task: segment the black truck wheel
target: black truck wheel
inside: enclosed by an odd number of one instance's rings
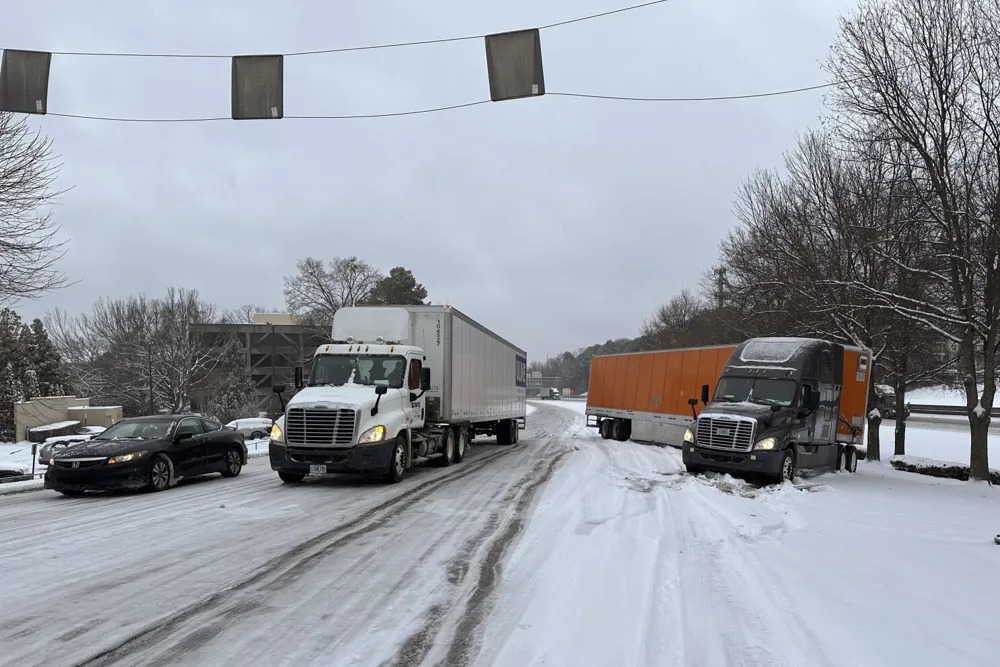
[[[399,483],[404,477],[407,465],[408,443],[406,432],[399,434],[396,439],[388,469],[385,474],[385,480],[390,483]]]
[[[511,422],[508,420],[502,420],[497,423],[496,430],[496,436],[498,445],[505,446],[513,445],[513,435],[511,427],[510,429]]]
[[[789,449],[785,449],[783,453],[779,470],[776,480],[779,485],[787,481],[793,481],[796,473],[795,460],[793,452]]]
[[[468,438],[467,431],[463,428],[457,428],[455,434],[455,450],[454,463],[461,463],[464,459],[464,458],[468,444]]]
[[[454,431],[447,427],[441,437],[441,455],[438,460],[438,464],[443,467],[451,466],[454,463],[455,457],[456,440]]]
[[[279,472],[278,475],[282,482],[292,484],[302,482],[306,474],[301,473],[289,472]]]
[[[606,440],[611,439],[613,434],[612,432],[613,426],[612,420],[606,419],[602,419],[599,426],[599,432],[602,438]]]
[[[844,468],[850,473],[856,473],[857,469],[858,459],[857,449],[852,446],[845,448],[844,459],[845,464]]]

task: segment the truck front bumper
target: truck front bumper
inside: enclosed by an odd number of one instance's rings
[[[371,472],[383,472],[388,470],[393,452],[394,440],[387,440],[381,443],[357,446],[350,448],[289,447],[283,443],[271,443],[269,447],[269,460],[273,471],[311,474],[311,466],[320,465],[326,466],[326,474],[359,474]]]
[[[783,452],[760,450],[748,452],[734,452],[700,448],[685,442],[682,453],[683,461],[686,466],[712,471],[751,474],[777,475],[780,469]]]

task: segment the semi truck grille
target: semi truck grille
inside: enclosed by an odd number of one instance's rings
[[[704,447],[737,451],[748,451],[752,448],[755,425],[755,421],[744,419],[723,418],[707,416],[703,416],[698,418],[697,427],[697,444]]]
[[[294,408],[289,410],[286,416],[285,430],[286,440],[289,445],[318,445],[351,446],[355,444],[355,429],[357,418],[357,411],[347,409],[312,409]]]

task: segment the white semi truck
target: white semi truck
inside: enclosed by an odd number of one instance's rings
[[[432,459],[445,467],[463,460],[469,443],[476,435],[495,435],[500,446],[518,442],[519,424],[526,417],[526,353],[450,306],[359,306],[339,309],[334,316],[331,343],[317,348],[308,378],[304,378],[301,367],[295,368],[295,386],[300,390],[291,398],[272,428],[269,455],[271,466],[285,483],[299,482],[308,475],[380,473],[388,482],[399,482],[413,464]],[[277,384],[273,389],[281,396],[285,388]]]

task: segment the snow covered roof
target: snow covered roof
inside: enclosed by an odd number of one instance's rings
[[[744,362],[754,362],[772,364],[784,363],[790,361],[796,354],[802,346],[812,341],[804,338],[775,338],[751,339],[740,353],[740,360]]]
[[[90,405],[86,406],[74,406],[67,408],[68,411],[79,410],[99,410],[118,409],[122,409],[122,406],[118,405],[107,405],[97,406]]]

